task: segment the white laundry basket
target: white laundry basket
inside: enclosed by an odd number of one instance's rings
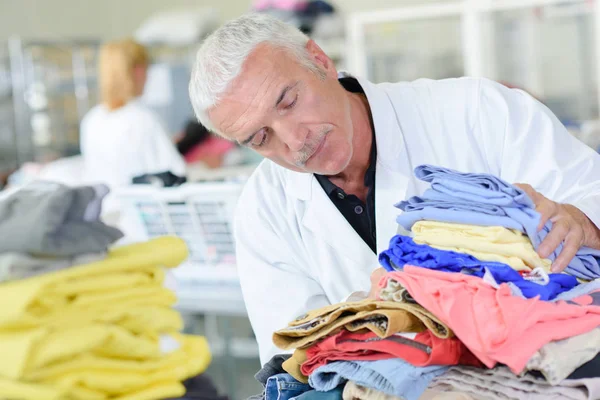
[[[190,252],[188,259],[173,272],[175,290],[179,299],[178,307],[191,311],[239,315],[246,315],[235,265],[235,249],[233,233],[233,217],[235,208],[243,183],[228,183],[190,183],[174,188],[165,188],[148,185],[133,185],[114,192],[120,204],[120,227],[125,233],[127,242],[141,241],[164,235],[175,235],[185,240]]]

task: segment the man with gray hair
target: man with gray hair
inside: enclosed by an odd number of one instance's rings
[[[521,187],[533,198],[544,222],[551,220],[554,227],[537,251],[545,258],[564,242],[563,249],[552,270],[562,271],[582,245],[600,249],[600,156],[571,136],[550,110],[522,91],[509,89],[490,80],[467,78],[378,84],[338,73],[332,61],[316,44],[296,29],[268,16],[249,14],[229,22],[207,38],[199,49],[190,84],[190,97],[199,121],[217,134],[251,148],[267,158],[249,180],[241,196],[236,217],[236,236],[238,269],[248,313],[259,343],[262,364],[279,351],[271,343],[272,333],[306,311],[347,299],[352,293],[369,291],[380,274],[376,255],[387,247],[390,239],[397,231],[395,202],[422,193],[426,185],[413,177],[413,169],[420,164],[432,164],[467,172],[491,173],[509,182],[528,182]]]

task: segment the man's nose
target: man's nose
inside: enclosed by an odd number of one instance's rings
[[[296,124],[288,123],[280,123],[276,125],[274,123],[273,127],[278,133],[283,143],[288,147],[290,151],[294,152],[298,152],[302,150],[305,146],[308,133],[308,129],[303,129]]]

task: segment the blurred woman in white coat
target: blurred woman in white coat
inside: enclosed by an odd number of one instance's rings
[[[138,100],[144,89],[149,61],[148,53],[144,46],[130,39],[106,43],[100,51],[99,64],[99,74],[101,103],[90,110],[83,120],[81,126],[81,151],[85,166],[84,176],[87,182],[101,182],[113,187],[131,184],[134,177],[146,174],[169,172],[179,176],[185,176],[185,163],[168,136],[157,115]]]

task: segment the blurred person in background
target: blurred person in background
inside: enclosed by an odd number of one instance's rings
[[[212,169],[223,167],[226,163],[226,156],[236,149],[235,143],[215,135],[211,134],[209,130],[201,124],[195,121],[189,121],[176,143],[177,149],[188,164],[202,163],[207,167]]]
[[[168,136],[157,115],[138,100],[139,96],[143,93],[146,81],[149,56],[145,47],[131,39],[126,39],[107,43],[101,49],[99,59],[99,78],[101,103],[90,110],[84,118],[81,125],[81,152],[84,160],[86,181],[104,183],[112,187],[132,184],[133,177],[168,172],[181,177],[185,177],[185,162]]]

